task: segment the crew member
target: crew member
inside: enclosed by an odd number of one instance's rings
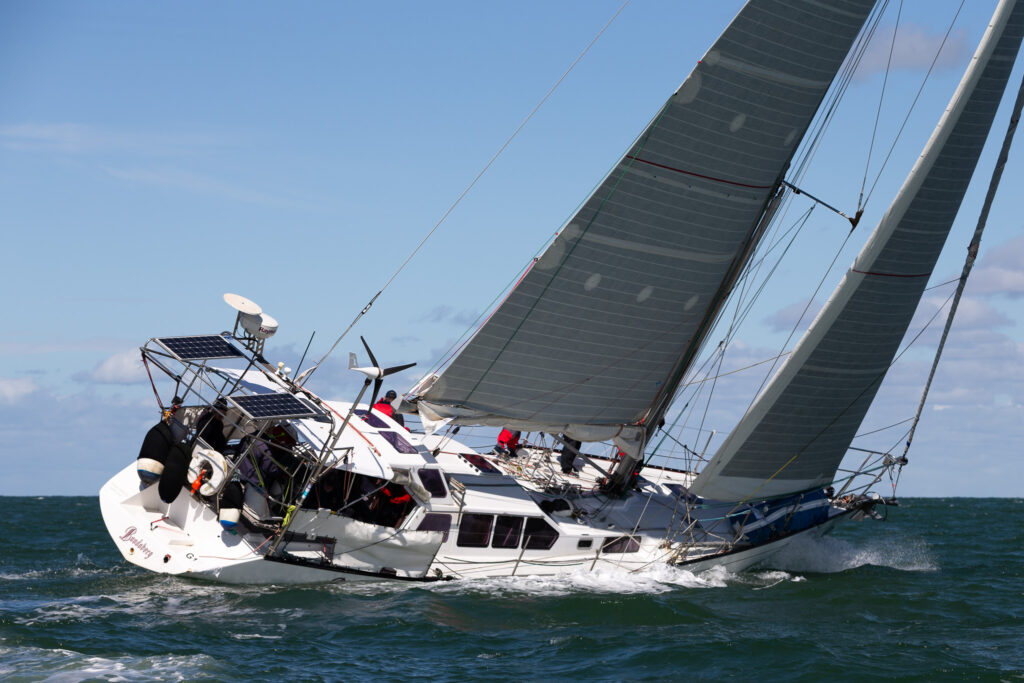
[[[581,441],[571,439],[563,434],[563,446],[559,458],[562,473],[569,474],[578,471],[575,465],[575,459],[582,445]]]
[[[383,397],[376,402],[371,408],[388,417],[394,417],[395,413],[392,403],[397,397],[395,390],[388,390]]]
[[[499,434],[497,439],[497,443],[494,449],[494,453],[500,455],[515,456],[516,452],[520,445],[521,432],[518,430],[510,430],[504,427]]]

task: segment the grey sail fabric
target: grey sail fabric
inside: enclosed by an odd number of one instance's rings
[[[902,189],[846,275],[785,364],[760,395],[690,489],[695,494],[724,501],[775,496],[811,489],[831,482],[907,330],[966,191],[1006,85],[1024,33],[1024,2],[1003,1],[944,115]]]
[[[875,2],[871,0],[756,0],[747,4],[651,123],[513,291],[442,374],[420,394],[421,405],[438,417],[457,416],[461,421],[573,432],[583,440],[610,438],[599,428],[640,424],[696,352],[720,301],[742,263],[759,221],[803,135]]]

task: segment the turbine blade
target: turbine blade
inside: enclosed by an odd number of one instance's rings
[[[372,366],[378,366],[378,363],[375,357],[367,343],[365,339],[361,335],[360,338],[369,356]]]
[[[407,369],[416,365],[416,363],[411,363],[402,365],[389,368],[382,371],[382,377],[384,377]]]
[[[383,383],[382,378],[378,378],[374,380],[374,384],[371,399],[369,404],[371,409],[376,404],[380,389]]]

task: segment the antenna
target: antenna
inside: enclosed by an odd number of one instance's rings
[[[268,314],[264,313],[259,305],[247,298],[233,293],[224,293],[223,298],[226,303],[238,312],[236,318],[233,336],[240,341],[250,350],[262,356],[265,341],[276,333],[278,326],[277,320]],[[241,327],[242,335],[238,334]]]

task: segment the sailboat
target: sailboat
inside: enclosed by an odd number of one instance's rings
[[[236,583],[297,583],[363,580],[429,581],[671,566],[698,571],[721,565],[736,572],[763,562],[798,538],[826,533],[841,521],[873,518],[896,500],[871,493],[872,485],[907,462],[899,453],[872,453],[855,472],[839,469],[910,324],[975,170],[1024,35],[1024,2],[1002,0],[959,86],[903,186],[820,313],[717,451],[693,467],[672,467],[648,455],[727,304],[747,274],[781,206],[799,191],[793,160],[850,70],[879,11],[872,0],[751,0],[740,12],[530,269],[442,370],[425,374],[400,400],[379,402],[383,380],[409,366],[382,367],[367,344],[348,363],[364,382],[354,402],[325,399],[312,389],[313,368],[296,376],[264,355],[278,324],[255,303],[237,294],[223,295],[235,313],[234,330],[218,334],[153,337],[140,350],[160,406],[160,419],[144,437],[138,458],[110,479],[99,492],[104,523],[125,560],[154,572]],[[458,439],[465,424],[503,429],[494,451],[475,450]]]

